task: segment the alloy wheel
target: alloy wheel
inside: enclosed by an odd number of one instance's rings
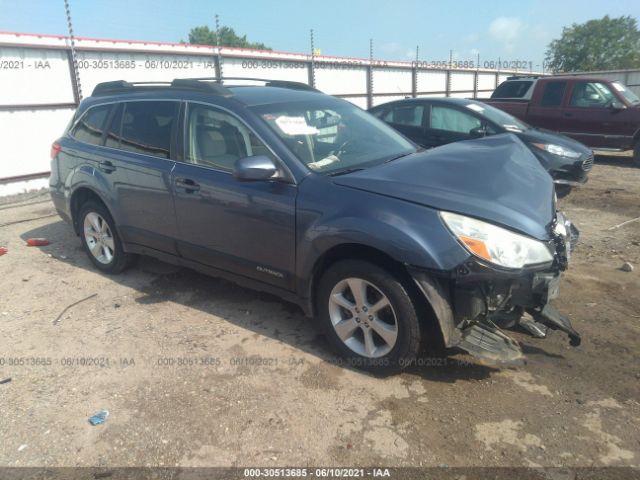
[[[95,212],[90,212],[85,216],[84,223],[84,237],[89,250],[95,259],[102,264],[108,265],[113,260],[115,253],[115,244],[113,235],[107,222],[102,216]]]
[[[398,335],[398,323],[396,315],[389,299],[379,288],[369,281],[359,278],[346,278],[337,283],[332,290],[329,299],[329,314],[332,325],[337,335],[346,346],[359,355],[369,358],[377,358],[385,356],[392,350],[396,343]]]

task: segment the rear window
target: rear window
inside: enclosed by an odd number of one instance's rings
[[[382,119],[385,121],[391,123],[410,126],[421,127],[423,122],[424,105],[401,105],[393,107],[391,111]]]
[[[563,98],[566,86],[567,81],[554,81],[546,84],[541,102],[541,106],[560,106]]]
[[[104,130],[104,125],[111,107],[111,105],[103,105],[89,108],[81,117],[72,130],[70,135],[78,140],[87,143],[95,145],[100,145],[102,142],[102,138]]]
[[[491,96],[491,98],[524,98],[534,81],[505,81],[497,87]]]
[[[169,159],[172,128],[176,120],[178,106],[178,102],[170,101],[142,101],[138,102],[125,102],[120,139],[120,148],[124,150]]]

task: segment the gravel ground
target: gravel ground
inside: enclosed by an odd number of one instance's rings
[[[640,466],[640,367],[638,350],[640,334],[640,221],[610,228],[640,215],[640,171],[623,158],[599,157],[588,184],[561,201],[561,207],[581,230],[581,241],[555,303],[583,336],[582,347],[571,348],[565,335],[553,331],[545,341],[514,332],[528,357],[527,365],[513,369],[493,369],[457,352],[424,353],[423,364],[394,377],[378,378],[338,365],[314,325],[295,307],[276,298],[146,258],[124,274],[110,278],[92,269],[70,227],[59,219],[45,196],[27,196],[26,206],[0,205],[0,244],[10,250],[0,260],[0,379],[12,379],[0,385],[0,466],[280,466],[284,465],[485,466]],[[28,248],[23,243],[29,237],[47,237],[52,243],[48,247]],[[103,425],[91,426],[87,419],[104,408],[111,413]],[[620,269],[626,261],[636,267],[631,273]]]

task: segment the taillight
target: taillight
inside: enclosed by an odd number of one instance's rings
[[[51,147],[50,154],[51,159],[53,160],[61,150],[61,146],[57,143],[54,142]]]

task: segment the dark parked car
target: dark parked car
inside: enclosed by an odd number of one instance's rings
[[[526,144],[553,178],[559,197],[568,194],[571,188],[586,182],[588,173],[593,166],[593,153],[589,148],[568,137],[533,127],[498,109],[477,101],[457,98],[427,98],[399,100],[371,108],[370,113],[380,118],[418,144],[426,148],[435,147],[457,141],[508,132],[514,133]]]
[[[334,348],[354,365],[379,371],[395,371],[413,362],[429,332],[438,332],[447,347],[458,347],[480,357],[508,361],[523,356],[518,344],[494,326],[493,315],[530,311],[538,321],[567,332],[575,345],[580,339],[567,320],[548,304],[557,295],[561,272],[566,268],[575,230],[556,208],[551,179],[525,146],[507,133],[424,152],[379,120],[344,100],[324,95],[303,84],[267,80],[265,86],[229,85],[233,81],[183,80],[149,86],[118,81],[98,85],[90,98],[83,100],[65,134],[52,145],[51,195],[59,214],[73,226],[94,266],[107,274],[123,271],[138,254],[149,255],[271,293],[298,304],[308,316],[317,316]]]
[[[534,126],[544,128],[567,135],[593,148],[617,150],[633,150],[635,164],[640,167],[640,98],[624,85],[618,82],[596,77],[575,76],[524,77],[514,76],[501,83],[485,102],[509,113]]]

